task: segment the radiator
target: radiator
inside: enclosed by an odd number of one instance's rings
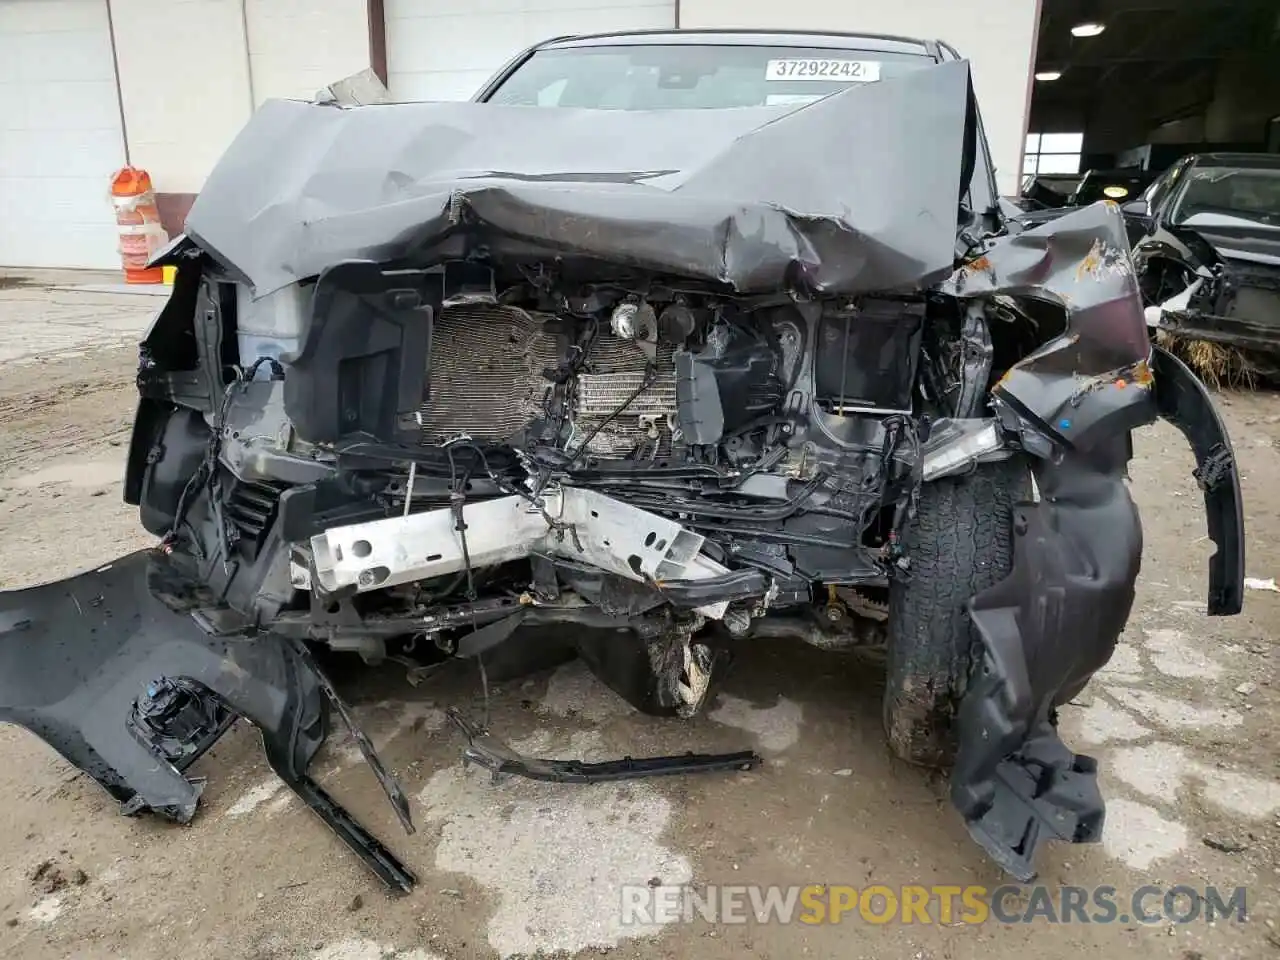
[[[428,397],[421,407],[423,443],[439,443],[464,433],[478,440],[500,442],[512,439],[530,421],[541,416],[553,386],[543,371],[558,366],[573,342],[562,322],[550,316],[507,306],[473,304],[444,308],[435,324],[428,378]],[[647,357],[636,343],[616,337],[605,326],[597,333],[589,357],[589,368],[577,378],[573,409],[574,443],[583,440],[638,389],[644,381]],[[624,456],[655,429],[661,438],[670,438],[665,421],[677,412],[673,347],[659,344],[656,358],[657,372],[650,386],[590,442],[591,453]]]

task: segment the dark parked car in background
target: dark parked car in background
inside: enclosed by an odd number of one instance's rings
[[[1069,203],[1071,196],[1081,179],[1081,174],[1051,174],[1037,175],[1033,174],[1025,177],[1016,201],[1019,207],[1027,211],[1065,207]]]
[[[1153,183],[1143,196],[1122,206],[1133,239],[1132,252],[1150,326],[1179,338],[1217,343],[1240,350],[1252,366],[1270,377],[1280,373],[1280,156],[1272,154],[1214,153],[1186,156]]]
[[[1072,194],[1069,203],[1073,206],[1083,206],[1102,200],[1111,200],[1122,203],[1140,196],[1143,192],[1157,177],[1159,173],[1135,169],[1105,170],[1090,169],[1084,176]]]
[[[1016,215],[1017,222],[1027,227],[1049,222],[1072,210],[1103,200],[1112,200],[1120,204],[1138,196],[1156,179],[1156,174],[1136,169],[1120,170],[1101,170],[1091,169],[1080,177],[1060,203],[1055,201],[1062,195],[1038,182],[1023,192],[1024,204],[1022,213]]]

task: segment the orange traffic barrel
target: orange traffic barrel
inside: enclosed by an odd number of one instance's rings
[[[116,214],[120,253],[127,283],[146,284],[163,283],[163,268],[147,269],[146,265],[150,258],[168,242],[168,237],[161,225],[151,180],[147,171],[129,166],[118,171],[112,178],[111,195]]]

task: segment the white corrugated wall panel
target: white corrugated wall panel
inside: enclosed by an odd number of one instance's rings
[[[671,0],[533,0],[385,0],[389,89],[398,100],[468,100],[493,73],[522,49],[555,36],[623,30],[674,28],[676,11]]]
[[[123,164],[124,152],[105,0],[0,0],[0,212],[0,266],[109,268],[119,266],[114,216],[109,197],[110,175]]]

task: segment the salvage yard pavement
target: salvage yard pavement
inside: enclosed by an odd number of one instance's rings
[[[1053,886],[1248,888],[1248,921],[1050,923],[870,923],[855,911],[839,924],[625,922],[623,888],[676,885],[999,885],[1007,881],[971,841],[946,796],[946,781],[891,760],[881,734],[879,669],[863,659],[764,640],[746,648],[706,716],[690,721],[645,719],[574,663],[490,690],[490,727],[515,748],[539,755],[591,759],[693,751],[759,750],[766,763],[747,773],[580,786],[503,780],[460,766],[461,740],[444,718],[451,705],[480,715],[480,679],[466,669],[447,670],[412,688],[396,668],[348,670],[338,679],[375,745],[410,793],[419,831],[406,838],[353,744],[335,734],[313,767],[320,780],[419,874],[419,888],[406,898],[391,899],[266,767],[254,731],[239,723],[191,772],[209,779],[200,812],[190,827],[119,816],[116,803],[32,736],[11,726],[0,733],[0,956],[26,958],[317,958],[321,960],[419,960],[526,955],[731,958],[966,958],[1124,956],[1209,960],[1280,957],[1280,676],[1275,663],[1280,594],[1250,589],[1242,616],[1212,621],[1203,614],[1207,541],[1188,448],[1174,429],[1163,423],[1138,434],[1131,479],[1147,532],[1136,610],[1114,659],[1061,715],[1067,743],[1099,759],[1108,807],[1103,842],[1093,847],[1054,845],[1042,854],[1040,882]],[[148,543],[133,509],[122,504],[120,483],[133,409],[134,345],[160,301],[138,295],[12,283],[0,291],[0,581],[8,590],[71,574]],[[1280,397],[1270,393],[1218,395],[1242,466],[1251,578],[1280,576]]]

